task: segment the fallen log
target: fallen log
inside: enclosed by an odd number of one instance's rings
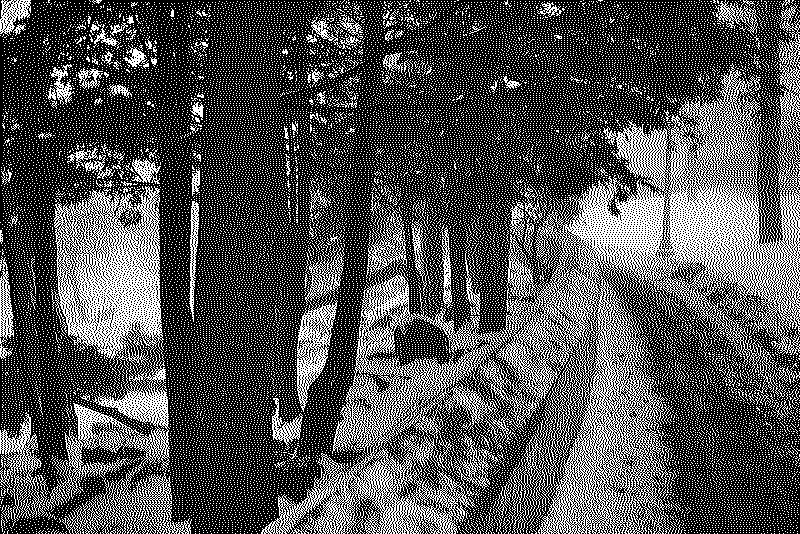
[[[107,407],[81,397],[75,397],[73,400],[74,404],[81,406],[100,414],[105,415],[144,435],[150,435],[153,430],[160,429],[166,430],[165,427],[146,421],[141,421],[130,417],[122,413],[116,408]]]

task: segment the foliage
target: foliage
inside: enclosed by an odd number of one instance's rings
[[[37,173],[37,179],[51,181],[56,200],[65,203],[85,201],[94,189],[102,191],[112,198],[127,200],[128,208],[120,215],[130,223],[137,217],[129,212],[137,208],[145,192],[133,163],[149,157],[150,151],[146,133],[151,129],[152,110],[137,96],[148,80],[141,68],[132,67],[131,55],[136,45],[136,36],[129,24],[124,24],[128,14],[117,7],[91,2],[47,2],[39,5],[30,16],[17,22],[13,31],[2,36],[4,105],[3,110],[4,170],[11,170],[12,186],[18,185],[19,173],[29,169]],[[17,195],[25,193],[25,186],[15,187]]]
[[[719,79],[733,67],[752,64],[752,37],[741,27],[719,21],[716,2],[662,2],[655,5],[605,1],[544,4],[528,2],[456,3],[440,9],[444,22],[415,41],[412,50],[402,52],[396,62],[414,63],[404,70],[406,84],[390,74],[383,106],[395,111],[385,134],[388,155],[401,149],[428,155],[427,167],[412,157],[419,167],[437,170],[459,168],[464,179],[458,185],[472,196],[497,189],[488,183],[516,182],[524,195],[531,189],[540,194],[558,198],[581,193],[594,184],[606,184],[613,192],[610,209],[627,200],[645,178],[630,172],[626,161],[619,156],[614,138],[629,128],[638,127],[647,132],[667,126],[688,99],[712,100],[719,93]]]
[[[151,2],[44,2],[42,8],[16,23],[13,31],[0,36],[3,55],[3,114],[4,170],[22,170],[38,163],[39,179],[52,181],[57,202],[68,204],[87,200],[93,191],[100,191],[118,202],[120,221],[126,226],[137,223],[141,217],[139,206],[156,184],[142,177],[143,162],[158,165],[155,143],[165,109],[160,104],[173,88],[159,86],[154,71],[155,49],[154,28],[163,19],[165,5]],[[190,79],[185,80],[195,103],[202,103],[205,51],[207,40],[207,8],[204,2],[191,2],[187,32],[191,31]],[[199,168],[201,116],[197,115],[191,128],[195,168]]]

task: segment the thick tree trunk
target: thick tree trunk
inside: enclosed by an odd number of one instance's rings
[[[473,293],[480,295],[482,291],[485,276],[487,247],[486,238],[486,215],[479,210],[475,210],[475,214],[472,219],[461,223],[471,230],[465,234],[466,254],[466,264],[468,271],[470,283]]]
[[[193,325],[190,307],[190,278],[192,155],[188,139],[191,104],[187,88],[189,71],[187,62],[188,44],[185,34],[185,17],[179,5],[174,5],[175,18],[169,17],[169,3],[159,26],[158,44],[159,52],[158,72],[163,109],[159,153],[160,161],[159,178],[159,272],[161,317],[169,417],[169,444],[172,521],[183,522],[191,516],[190,498],[193,494],[190,477],[195,468],[191,463],[190,458],[194,441],[192,415],[193,393],[191,339]]]
[[[421,216],[418,223],[420,242],[420,250],[418,264],[421,280],[421,309],[423,314],[431,318],[435,317],[443,306],[444,272],[442,238],[442,229],[439,204],[427,199],[422,201]]]
[[[454,331],[458,331],[470,318],[470,305],[467,297],[466,254],[466,234],[463,222],[455,220],[450,223],[448,230],[448,240],[450,271],[450,282]]]
[[[417,314],[421,313],[420,278],[417,268],[417,264],[416,253],[414,245],[413,226],[412,220],[413,210],[409,208],[403,208],[401,216],[403,227],[405,258],[405,277],[407,281],[408,288],[409,312],[413,314]]]
[[[479,319],[478,332],[493,332],[505,329],[507,324],[509,245],[510,212],[507,206],[501,201],[487,207],[484,213],[490,214],[486,217],[484,245],[486,263],[481,286]]]
[[[2,197],[2,221],[4,254],[8,271],[11,309],[16,359],[20,364],[18,370],[19,374],[9,378],[8,387],[12,387],[10,380],[14,380],[25,398],[24,405],[31,419],[32,434],[36,435],[40,432],[43,420],[41,401],[41,377],[39,347],[36,331],[35,312],[35,287],[33,269],[34,252],[23,247],[25,243],[21,236],[22,232],[31,232],[30,224],[31,220],[25,204],[17,201],[18,195],[12,195],[12,189],[17,188],[13,183],[0,186]]]
[[[758,158],[757,189],[759,209],[759,243],[770,243],[782,240],[782,228],[780,198],[780,140],[781,130],[780,103],[781,90],[780,85],[780,68],[778,48],[778,38],[781,20],[781,2],[777,0],[758,0],[756,6],[761,57],[761,70],[759,102],[760,110],[760,131]]]
[[[195,291],[195,327],[198,367],[205,386],[198,404],[201,428],[196,445],[203,453],[196,463],[199,493],[205,501],[193,519],[193,532],[257,532],[277,517],[276,476],[272,451],[272,418],[274,407],[272,382],[275,335],[274,308],[277,294],[282,222],[273,215],[283,208],[278,200],[286,178],[285,170],[283,117],[278,98],[283,89],[280,61],[285,6],[269,3],[230,3],[214,3],[208,61],[209,81],[204,125],[207,138],[214,141],[205,145]]]
[[[71,400],[73,394],[70,377],[70,363],[65,360],[66,355],[65,350],[68,335],[66,318],[63,309],[58,282],[58,274],[57,263],[58,253],[55,229],[55,202],[52,201],[53,209],[48,211],[42,236],[42,257],[44,270],[47,274],[44,288],[48,295],[45,303],[48,307],[42,310],[48,310],[53,322],[53,334],[56,341],[55,348],[57,352],[57,358],[60,381],[66,400],[64,407],[65,431],[76,437],[78,433],[78,422],[74,404]]]
[[[75,411],[65,388],[65,366],[63,360],[63,316],[58,309],[55,228],[55,200],[48,177],[38,177],[30,185],[36,184],[31,210],[31,233],[24,232],[21,237],[30,242],[22,247],[36,250],[33,265],[35,292],[35,318],[40,357],[42,422],[37,434],[39,449],[47,457],[67,461],[65,435],[72,420],[69,414]]]
[[[285,196],[290,207],[287,213],[284,251],[287,269],[281,288],[282,293],[276,311],[276,322],[283,327],[278,329],[280,337],[276,339],[275,374],[275,392],[279,402],[279,416],[283,422],[292,421],[302,414],[298,391],[297,363],[301,323],[306,304],[306,283],[309,247],[310,200],[309,196],[311,140],[308,102],[302,102],[294,112],[290,111],[288,115],[291,169]],[[301,14],[296,32],[294,70],[297,77],[294,89],[302,89],[308,86],[308,45],[306,38],[308,21],[306,16]],[[292,135],[291,122],[296,119],[297,133]]]
[[[307,404],[302,423],[299,448],[299,455],[314,457],[322,453],[331,453],[337,427],[347,394],[353,382],[358,343],[359,326],[366,280],[371,209],[371,195],[375,162],[373,135],[374,120],[372,107],[379,87],[383,54],[381,50],[383,39],[382,4],[366,2],[361,5],[364,12],[364,68],[361,77],[356,121],[353,160],[354,178],[347,200],[346,213],[348,217],[345,223],[343,242],[345,254],[338,299],[327,360],[321,373],[309,388]]]

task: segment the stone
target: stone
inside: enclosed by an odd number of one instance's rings
[[[440,364],[448,363],[452,360],[449,348],[449,340],[443,329],[426,316],[413,314],[406,317],[395,327],[394,334],[395,353],[401,366],[419,359],[431,359],[436,361]]]

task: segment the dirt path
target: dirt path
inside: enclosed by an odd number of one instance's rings
[[[597,364],[583,425],[566,462],[562,478],[547,516],[542,523],[539,534],[599,532],[656,533],[682,532],[674,506],[668,502],[672,475],[667,468],[669,454],[659,438],[656,428],[669,415],[666,407],[654,393],[652,381],[642,370],[647,354],[641,334],[634,326],[628,313],[623,310],[617,298],[604,282],[598,312],[598,347]]]

